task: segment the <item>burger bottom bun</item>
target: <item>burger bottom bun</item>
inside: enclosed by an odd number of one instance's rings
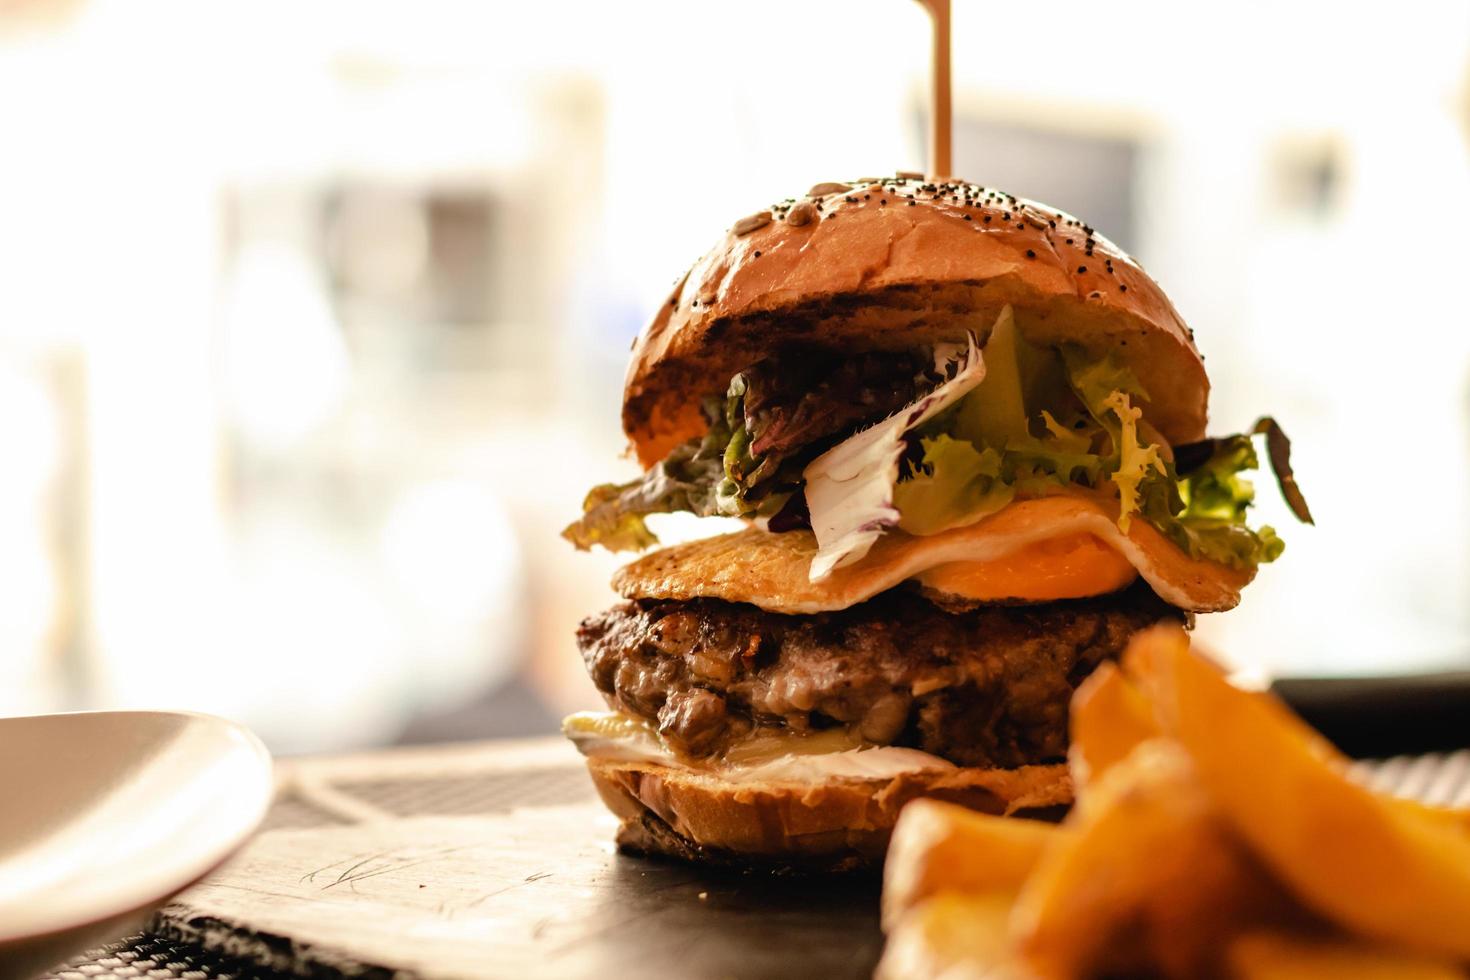
[[[889,779],[832,779],[821,783],[745,781],[735,782],[651,763],[588,759],[589,772],[604,803],[622,822],[617,841],[625,851],[666,856],[707,864],[744,867],[763,866],[819,871],[856,870],[880,865],[894,824],[903,806],[919,797],[937,798],[991,814],[1054,817],[1073,801],[1073,785],[1065,764],[1027,766],[1016,769],[971,768],[905,773]]]

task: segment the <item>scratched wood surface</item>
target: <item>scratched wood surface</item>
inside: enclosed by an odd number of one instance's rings
[[[155,925],[160,931],[291,976],[467,978],[536,977],[754,978],[870,976],[880,948],[876,882],[720,873],[620,855],[610,846],[614,823],[587,789],[576,802],[506,806],[475,816],[399,816],[348,792],[352,786],[397,784],[394,809],[404,810],[402,787],[418,779],[428,800],[436,778],[454,778],[461,785],[514,785],[518,771],[545,775],[557,766],[578,767],[561,746],[540,744],[531,751],[488,748],[441,758],[419,752],[287,765],[286,782],[312,789],[312,802],[338,815],[334,826],[264,832],[222,870],[175,900]]]

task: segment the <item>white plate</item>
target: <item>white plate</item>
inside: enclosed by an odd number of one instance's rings
[[[269,807],[273,792],[270,755],[257,738],[242,726],[206,715],[165,712],[90,712],[0,719],[0,977],[23,977],[37,973],[94,943],[125,933],[173,894],[207,874],[249,837]]]

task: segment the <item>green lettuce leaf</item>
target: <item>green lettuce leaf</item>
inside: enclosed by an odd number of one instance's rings
[[[1011,307],[1007,305],[1001,312],[991,330],[983,352],[985,376],[982,382],[965,396],[954,409],[952,418],[937,420],[945,433],[978,446],[1004,447],[1008,439],[1028,435],[1026,408],[1022,388],[1020,349],[1024,342],[1017,334]]]
[[[1190,518],[1178,520],[1161,529],[1167,537],[1194,557],[1207,559],[1233,568],[1248,569],[1276,560],[1284,552],[1285,544],[1268,524],[1254,530],[1245,524],[1209,519]]]
[[[1121,363],[1115,352],[1110,351],[1100,359],[1074,344],[1058,348],[1066,367],[1069,384],[1100,425],[1105,425],[1104,417],[1108,414],[1106,402],[1115,391],[1147,402],[1148,394],[1133,372]]]
[[[778,457],[756,458],[748,451],[752,440],[745,426],[743,403],[746,390],[745,377],[734,375],[724,400],[713,399],[703,407],[710,426],[704,436],[685,443],[637,479],[625,483],[594,486],[585,499],[583,517],[563,530],[562,536],[583,551],[597,544],[613,551],[642,550],[658,543],[643,518],[651,514],[687,511],[698,516],[769,516],[778,512],[799,484],[799,474]]]
[[[902,412],[871,429],[862,429],[812,461],[814,450],[792,447],[755,454],[764,423],[746,415],[747,377],[734,375],[723,399],[711,399],[704,408],[710,425],[704,437],[686,442],[637,480],[595,487],[586,498],[583,517],[562,533],[579,548],[642,549],[658,543],[643,519],[650,514],[686,511],[702,516],[772,517],[805,488],[819,540],[836,534],[833,514],[859,510],[862,520],[847,531],[863,540],[843,546],[834,562],[849,560],[892,524],[911,534],[926,535],[975,522],[1019,497],[1047,495],[1069,487],[1114,488],[1119,498],[1119,527],[1126,532],[1135,516],[1145,518],[1190,555],[1245,569],[1278,558],[1285,546],[1270,526],[1253,529],[1246,523],[1255,488],[1244,475],[1260,464],[1252,435],[1263,435],[1282,491],[1299,519],[1311,518],[1290,468],[1288,440],[1272,419],[1262,419],[1251,432],[1176,447],[1175,454],[1147,441],[1141,406],[1148,394],[1114,352],[1098,357],[1078,347],[1041,348],[1023,339],[1007,307],[996,321],[983,354],[972,367],[985,377],[950,403],[936,395],[956,385],[957,375],[909,407],[927,406],[922,413]],[[885,432],[891,436],[877,470],[894,473],[873,489],[869,507],[853,500],[854,475],[831,461],[845,459]],[[834,483],[827,471],[836,466],[844,475]]]
[[[1062,349],[1072,387],[1099,426],[1108,433],[1112,450],[1102,467],[1119,492],[1120,506],[1119,527],[1126,532],[1134,514],[1141,515],[1189,554],[1237,568],[1251,568],[1278,558],[1285,545],[1269,525],[1253,531],[1246,523],[1246,514],[1254,499],[1254,486],[1240,475],[1259,466],[1250,435],[1237,435],[1213,440],[1213,453],[1204,463],[1181,478],[1157,446],[1142,443],[1138,431],[1142,410],[1131,403],[1133,398],[1147,400],[1146,392],[1135,376],[1112,355],[1094,359],[1077,347]]]
[[[1098,359],[1073,345],[1060,349],[1071,387],[1097,427],[1106,434],[1106,452],[1099,454],[1100,470],[1117,488],[1120,499],[1119,527],[1126,532],[1133,514],[1138,512],[1144,495],[1157,494],[1159,481],[1171,478],[1157,446],[1140,442],[1138,430],[1143,411],[1132,403],[1134,398],[1147,401],[1147,393],[1132,371],[1125,367],[1112,351]],[[1165,493],[1165,501],[1172,504],[1171,494]]]
[[[583,500],[584,517],[563,530],[561,535],[581,550],[587,550],[599,543],[610,551],[641,550],[656,545],[659,539],[648,529],[643,517],[646,513],[665,512],[666,505],[650,495],[644,497],[645,507],[624,495],[642,487],[611,484],[602,484],[591,489]]]
[[[1140,431],[1143,413],[1137,402],[1148,400],[1144,386],[1112,351],[1100,358],[1072,345],[1047,353],[1024,342],[1008,316],[997,323],[985,352],[987,376],[955,409],[930,423],[921,434],[922,457],[895,488],[894,501],[900,513],[899,526],[910,533],[929,534],[976,521],[1017,496],[1038,496],[1071,486],[1097,488],[1111,484],[1119,496],[1119,527],[1126,532],[1134,518],[1142,516],[1189,554],[1241,569],[1277,559],[1285,546],[1270,526],[1252,530],[1245,520],[1255,489],[1242,474],[1259,466],[1251,435],[1235,435],[1192,447],[1210,455],[1184,476],[1177,473],[1164,448],[1147,441]],[[1280,482],[1300,497],[1284,457],[1289,446],[1277,427],[1258,425],[1254,434],[1266,434],[1287,475]],[[1036,380],[1054,378],[1044,358],[1049,356],[1066,384],[1039,385]]]
[[[1182,516],[1238,522],[1244,519],[1246,511],[1254,501],[1254,485],[1239,475],[1245,471],[1257,469],[1260,462],[1250,436],[1240,434],[1215,440],[1213,455],[1181,479]]]
[[[687,511],[703,516],[719,513],[717,490],[724,477],[722,438],[728,441],[729,433],[713,427],[703,439],[683,444],[640,477],[625,484],[605,484],[594,487],[585,497],[583,517],[562,530],[562,536],[582,551],[598,544],[612,551],[641,550],[657,544],[657,538],[648,528],[643,518],[650,514]]]
[[[1252,568],[1275,560],[1284,552],[1285,544],[1269,525],[1253,530],[1246,522],[1247,513],[1254,501],[1254,485],[1241,474],[1258,468],[1259,460],[1250,435],[1238,434],[1213,440],[1213,452],[1205,461],[1181,477],[1170,472],[1168,483],[1175,492],[1172,499],[1161,494],[1145,500],[1141,513],[1188,554],[1238,568]]]
[[[986,377],[948,416],[936,420],[921,435],[950,438],[969,444],[979,453],[995,453],[1000,463],[1000,479],[1016,493],[1034,495],[1050,492],[1073,483],[1095,486],[1102,475],[1102,460],[1092,449],[1099,430],[1076,406],[1058,404],[1066,394],[1062,366],[1055,351],[1029,344],[1018,332],[1009,306],[1005,308],[993,328],[984,351]],[[982,508],[968,519],[956,514],[947,526],[968,524],[990,512]],[[941,458],[958,456],[957,448],[941,448]],[[932,479],[943,482],[945,468],[934,469]],[[1065,414],[1070,425],[1059,420],[1056,413]],[[923,475],[930,475],[926,456]]]
[[[1039,413],[1041,421],[1052,444],[1059,451],[1075,455],[1093,455],[1091,449],[1093,440],[1091,433],[1076,426],[1070,429],[1057,420],[1050,411],[1043,410]]]
[[[970,442],[942,435],[921,439],[922,463],[914,468],[909,478],[894,485],[893,504],[900,514],[899,527],[910,534],[928,535],[973,522],[1004,507],[1014,496],[1014,486],[1002,479],[1003,454],[992,448],[978,449]]]
[[[1118,424],[1113,433],[1115,464],[1110,460],[1104,467],[1110,470],[1110,478],[1118,490],[1120,503],[1118,526],[1124,533],[1128,531],[1133,514],[1138,512],[1145,482],[1156,483],[1163,481],[1174,482],[1160,454],[1158,446],[1139,442],[1137,427],[1143,411],[1131,405],[1129,395],[1122,390],[1115,390],[1103,400],[1103,406],[1112,413]]]

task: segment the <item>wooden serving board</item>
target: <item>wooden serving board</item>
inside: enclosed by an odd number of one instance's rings
[[[611,844],[615,823],[597,801],[575,754],[557,743],[524,744],[299,762],[284,767],[283,807],[313,807],[333,820],[326,826],[265,831],[225,867],[166,907],[154,930],[289,976],[468,978],[535,977],[869,977],[880,950],[876,880],[722,873],[617,854]],[[474,790],[488,788],[477,816],[405,816],[422,811],[463,812]],[[516,797],[514,789],[534,785],[543,803]]]

